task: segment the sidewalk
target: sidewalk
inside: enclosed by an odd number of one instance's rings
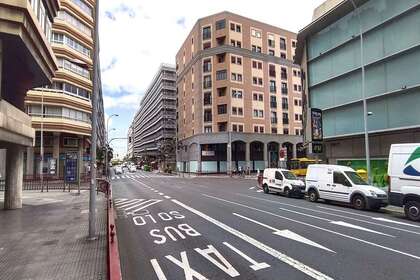
[[[55,279],[66,280],[75,279],[98,280],[107,278],[106,267],[107,263],[106,214],[106,200],[103,193],[98,193],[96,226],[99,239],[94,241],[87,241],[88,227],[88,211],[89,191],[82,191],[80,197],[74,193],[55,191],[51,192],[25,191],[23,195],[23,209],[3,211],[3,203],[4,193],[0,191],[0,279],[5,280],[50,280]]]

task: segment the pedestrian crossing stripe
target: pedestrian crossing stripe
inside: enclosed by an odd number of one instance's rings
[[[128,175],[113,176],[112,175],[111,180],[124,179],[136,179],[149,178],[178,178],[180,177],[174,176],[165,175],[153,174],[143,174],[145,175],[139,174],[126,174]]]
[[[162,201],[163,200],[155,199],[131,199],[123,198],[121,199],[114,199],[114,205],[117,210],[122,210],[127,213],[125,214],[133,215],[137,214],[139,211],[158,203]]]

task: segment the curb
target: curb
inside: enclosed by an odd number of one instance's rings
[[[110,183],[109,185],[107,207],[107,245],[108,251],[107,253],[108,257],[107,261],[108,265],[108,280],[122,280],[121,267],[119,253],[118,244],[117,233],[115,221],[114,209],[112,199],[112,188]]]
[[[382,208],[383,211],[389,214],[392,214],[405,215],[404,209],[399,207],[394,207],[390,208],[386,207],[388,208]]]

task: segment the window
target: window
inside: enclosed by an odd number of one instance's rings
[[[207,59],[203,61],[203,71],[204,73],[211,72],[212,67],[211,62],[211,60],[209,59]]]
[[[203,88],[206,89],[211,88],[212,86],[212,82],[211,77],[210,75],[206,75],[205,77],[204,75],[203,82]]]
[[[298,89],[298,87],[295,83],[294,85],[294,91],[297,91]]]
[[[270,96],[270,107],[273,108],[277,108],[277,101],[276,96]]]
[[[286,59],[286,53],[281,52],[280,55],[280,56],[282,59]]]
[[[76,138],[64,137],[63,140],[63,146],[68,147],[77,147],[78,145],[78,138]]]
[[[289,124],[289,118],[288,113],[283,113],[283,124]]]
[[[275,56],[275,51],[273,50],[269,50],[268,53],[268,55],[273,56]]]
[[[298,106],[298,100],[296,98],[294,101],[294,105],[297,106]]]
[[[231,76],[231,80],[234,81],[242,82],[242,74],[234,73],[232,73]]]
[[[225,122],[221,122],[219,123],[218,124],[218,130],[219,132],[223,132],[226,131],[227,127],[227,123]]]
[[[238,114],[239,116],[243,116],[243,108],[242,107],[238,107]]]
[[[281,79],[287,79],[287,69],[283,67],[281,67]]]
[[[277,117],[277,113],[274,111],[272,111],[271,114],[271,123],[273,124],[277,124],[278,120]]]
[[[215,27],[216,25],[216,30],[220,30],[225,28],[226,24],[226,20],[224,19],[216,21]]]
[[[239,116],[243,116],[243,108],[241,107],[232,107],[232,115]]]
[[[281,90],[282,94],[288,94],[288,90],[287,83],[283,82],[281,84]]]
[[[212,120],[212,110],[210,109],[205,109],[204,112],[204,122],[211,122]]]
[[[241,48],[241,42],[240,41],[232,40],[231,41],[231,46]]]
[[[295,129],[295,135],[300,135],[300,129]]]
[[[297,70],[293,70],[293,76],[295,76],[296,78],[297,74]]]
[[[301,92],[302,90],[302,86],[300,85],[298,85],[298,92]]]
[[[83,0],[73,0],[71,1],[75,4],[82,10],[90,16],[92,16],[92,8],[86,4]]]
[[[275,65],[271,64],[269,66],[269,76],[272,77],[276,77],[276,74]]]
[[[237,107],[232,107],[232,115],[237,115]]]
[[[251,29],[251,36],[258,38],[259,38],[263,37],[261,35],[261,31],[255,29]]]
[[[288,135],[289,133],[289,129],[288,128],[284,128],[283,130],[283,134]]]
[[[205,126],[204,129],[204,133],[211,133],[212,131],[212,127],[210,126]]]
[[[220,54],[218,54],[217,57],[218,63],[223,63],[225,62],[225,58],[226,54],[224,53]]]
[[[220,70],[216,72],[216,80],[226,80],[227,78],[227,70]]]
[[[236,98],[241,99],[243,98],[243,94],[242,90],[232,89],[232,98]]]
[[[286,39],[284,38],[280,38],[280,49],[282,50],[286,50]]]
[[[262,69],[262,62],[253,60],[252,63],[252,68],[257,69]]]
[[[273,134],[277,134],[278,132],[277,133],[277,128],[273,127],[271,129],[271,133]]]
[[[296,48],[296,41],[292,41],[292,47],[295,48]]]
[[[227,106],[226,104],[222,104],[217,106],[218,112],[218,114],[226,114],[227,112]]]
[[[86,47],[74,39],[64,34],[58,33],[53,33],[52,36],[52,40],[51,40],[53,43],[64,44],[75,50],[84,55],[88,57],[90,57],[90,49]]]
[[[333,180],[334,184],[340,184],[346,186],[351,186],[351,184],[347,179],[344,174],[340,172],[334,171],[333,176]]]
[[[295,120],[296,121],[300,120],[299,119],[299,115],[298,114],[294,114]]]
[[[253,112],[253,116],[256,118],[263,118],[264,116],[264,114],[263,110],[254,109]]]
[[[233,64],[242,65],[242,57],[238,57],[238,56],[231,55],[231,63]]]
[[[288,98],[284,97],[282,99],[282,109],[284,110],[288,110]]]
[[[254,52],[261,53],[261,47],[260,46],[252,45],[252,51]]]
[[[259,131],[258,126],[254,126],[254,132],[257,133],[258,133],[258,129]]]
[[[236,124],[232,124],[232,130],[235,132],[237,132],[237,125]]]
[[[84,33],[89,36],[92,36],[92,32],[91,28],[84,24],[79,20],[74,17],[67,12],[63,10],[60,10],[58,13],[58,18],[69,23],[71,25],[80,31]]]
[[[203,44],[203,50],[211,48],[211,42],[206,42],[204,43]]]
[[[253,77],[253,83],[254,85],[263,86],[263,79],[259,77]]]
[[[209,26],[205,27],[202,30],[202,35],[203,40],[206,40],[211,39],[211,27]]]
[[[274,48],[275,46],[275,40],[274,35],[270,34],[268,36],[268,47]]]
[[[206,105],[211,105],[212,103],[212,96],[211,92],[206,92],[204,93],[203,104]]]
[[[219,97],[222,97],[226,95],[226,87],[222,87],[224,88],[217,88],[217,92]]]
[[[270,80],[270,93],[276,93],[276,81],[274,80]]]
[[[90,79],[90,72],[87,70],[83,68],[78,65],[71,62],[67,60],[62,58],[58,58],[57,60],[59,69],[60,68],[63,68],[70,71],[82,76],[88,79]]]

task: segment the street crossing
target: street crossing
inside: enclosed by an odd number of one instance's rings
[[[166,175],[151,173],[140,173],[142,174],[134,173],[125,173],[127,174],[111,175],[111,180],[131,179],[152,178],[177,178],[177,176],[170,175]]]

